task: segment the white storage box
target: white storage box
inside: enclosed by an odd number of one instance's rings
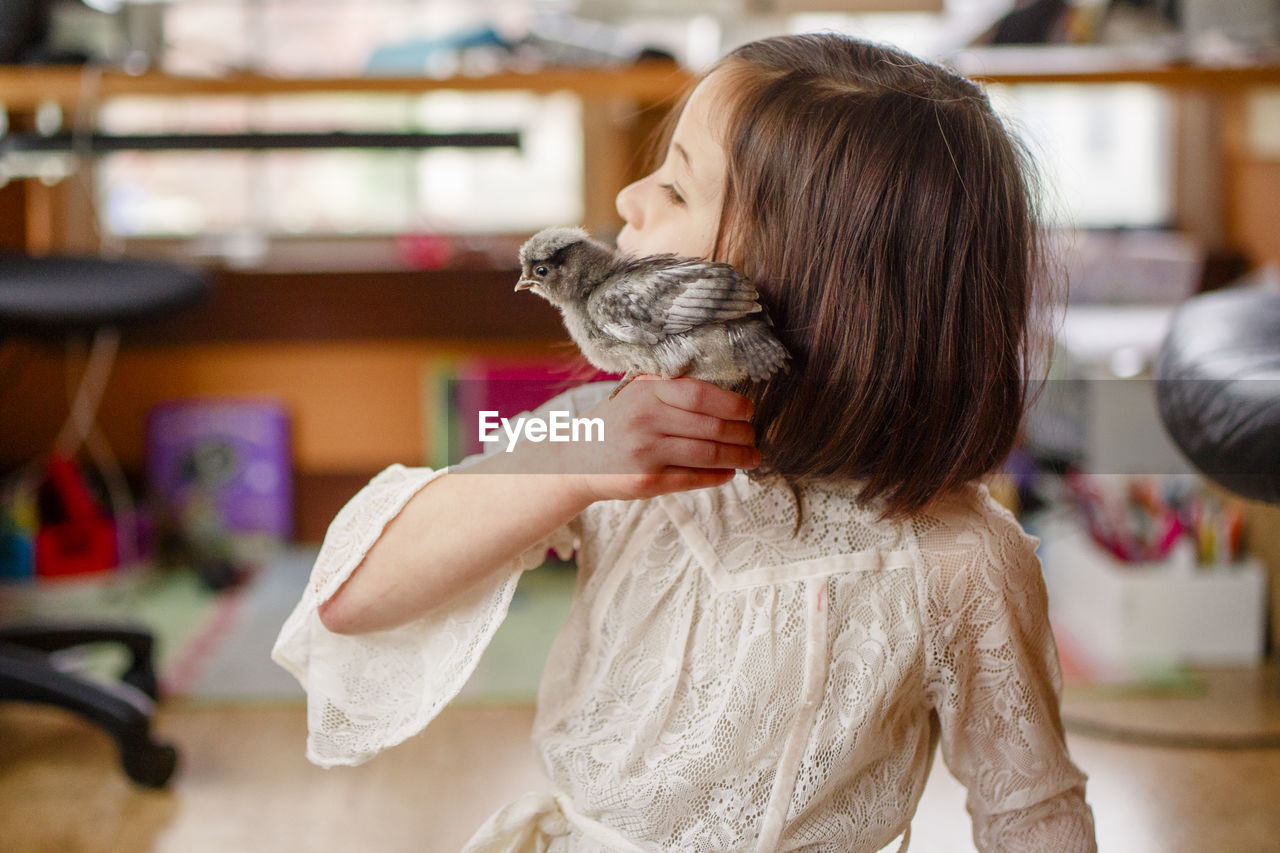
[[[1153,563],[1124,563],[1109,555],[1076,527],[1065,527],[1046,532],[1039,548],[1054,626],[1086,663],[1106,669],[1190,663],[1208,665],[1254,665],[1262,660],[1265,646],[1266,572],[1256,559],[1216,566],[1196,566],[1190,541],[1181,541],[1167,560]]]

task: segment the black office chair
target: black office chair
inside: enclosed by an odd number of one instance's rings
[[[147,787],[163,787],[173,774],[177,760],[176,749],[151,737],[151,717],[158,694],[150,634],[141,627],[95,624],[0,626],[0,699],[48,704],[71,710],[103,728],[118,744],[125,773],[136,782]],[[196,302],[209,290],[204,276],[166,263],[68,257],[34,258],[17,255],[0,255],[0,340],[16,335],[60,340],[71,334],[100,334],[105,330],[154,317]],[[101,684],[55,667],[49,653],[89,643],[119,643],[130,652],[130,663],[119,684]],[[5,405],[18,405],[21,401],[5,401]]]
[[[1280,290],[1266,285],[1215,291],[1191,298],[1177,309],[1157,359],[1155,370],[1158,409],[1163,422],[1173,441],[1201,473],[1233,493],[1254,500],[1280,505]]]

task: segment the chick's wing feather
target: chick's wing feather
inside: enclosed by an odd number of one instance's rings
[[[688,331],[697,326],[728,321],[761,311],[757,293],[748,280],[727,264],[674,258],[669,255],[623,261],[592,298],[590,309],[598,326],[609,335],[629,343],[657,344],[664,337]]]

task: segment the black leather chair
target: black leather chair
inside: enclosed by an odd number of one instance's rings
[[[1261,285],[1209,292],[1189,299],[1176,311],[1155,365],[1157,403],[1161,418],[1173,441],[1199,471],[1226,489],[1248,499],[1280,504],[1280,288]]]
[[[68,709],[101,726],[118,744],[125,773],[138,784],[162,788],[173,774],[177,760],[177,750],[152,738],[151,717],[158,694],[150,633],[136,625],[71,624],[0,627],[0,699],[48,704]],[[157,316],[195,302],[209,290],[204,276],[166,263],[67,257],[39,258],[0,255],[0,340],[16,335],[61,339],[70,334],[93,333]],[[130,654],[130,663],[119,684],[100,684],[55,667],[49,653],[79,645],[104,642],[122,644]],[[4,400],[4,406],[21,405],[21,400]]]

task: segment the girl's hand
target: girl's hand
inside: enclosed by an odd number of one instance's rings
[[[746,398],[704,381],[686,378],[637,377],[612,400],[603,400],[580,416],[604,420],[604,440],[569,445],[563,463],[575,490],[584,500],[643,499],[666,493],[715,486],[728,482],[738,468],[752,468],[760,464],[760,452],[754,448],[754,432],[749,420],[753,408]]]

